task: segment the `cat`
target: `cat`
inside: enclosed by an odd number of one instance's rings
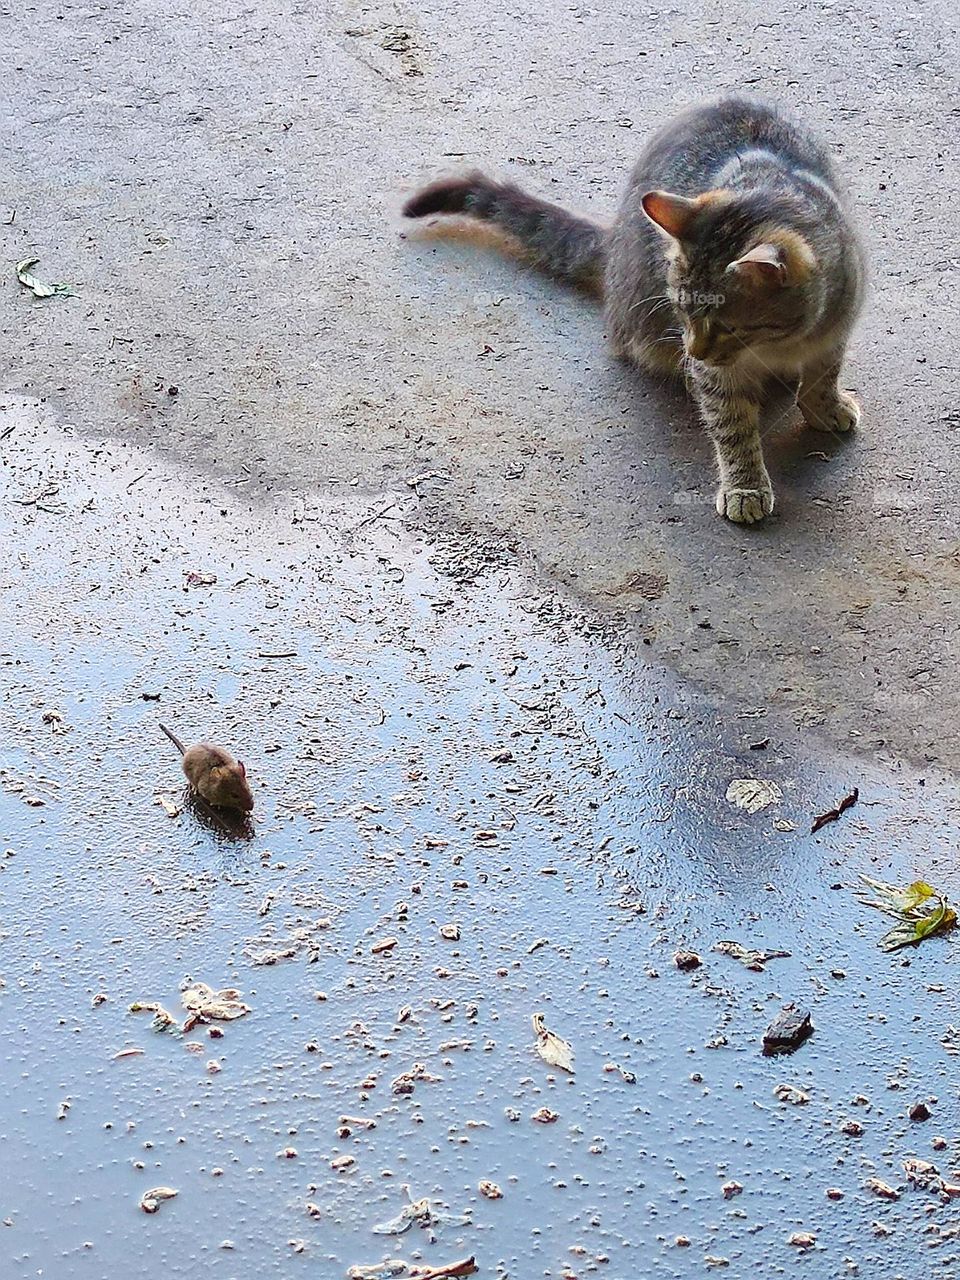
[[[496,225],[517,240],[537,265],[565,281],[602,291],[612,344],[617,354],[651,371],[686,375],[715,450],[719,474],[716,510],[733,522],[753,524],[774,510],[774,493],[764,461],[758,424],[763,399],[773,382],[795,389],[801,414],[809,427],[828,432],[849,432],[861,419],[857,401],[837,384],[845,348],[863,298],[865,257],[826,147],[771,105],[737,96],[691,108],[665,124],[649,141],[631,176],[618,216],[608,228],[479,173],[436,181],[413,195],[403,208],[406,217],[456,213]]]

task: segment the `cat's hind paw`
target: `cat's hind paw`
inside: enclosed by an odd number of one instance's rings
[[[756,523],[772,512],[774,507],[774,492],[769,486],[755,489],[720,487],[716,498],[716,508],[719,514],[735,523],[744,524]]]

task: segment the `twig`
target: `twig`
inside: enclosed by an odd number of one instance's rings
[[[817,833],[823,826],[836,821],[848,809],[858,802],[859,796],[859,789],[855,787],[851,793],[845,796],[834,809],[829,810],[815,818],[811,828],[811,834]]]
[[[370,514],[359,521],[354,527],[353,531],[355,532],[367,524],[372,522],[386,515],[390,511],[397,506],[397,501],[395,500],[381,510]]]
[[[449,1278],[470,1276],[476,1274],[478,1269],[473,1255],[465,1259],[436,1267],[419,1267],[409,1272],[410,1280],[445,1280]]]

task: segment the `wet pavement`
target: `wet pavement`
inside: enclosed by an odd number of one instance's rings
[[[419,500],[409,487],[336,504],[305,495],[256,506],[153,452],[82,437],[37,404],[7,396],[3,409],[3,655],[0,895],[4,1090],[0,1150],[3,1276],[345,1276],[348,1267],[399,1257],[438,1263],[475,1254],[482,1276],[696,1276],[728,1263],[730,1274],[902,1277],[954,1274],[960,1253],[953,1205],[906,1182],[904,1159],[931,1159],[946,1177],[958,1168],[956,943],[934,938],[914,953],[886,955],[875,944],[889,922],[853,899],[860,871],[904,884],[921,874],[955,896],[958,795],[950,779],[799,748],[773,715],[726,713],[652,664],[629,636],[598,624],[512,567],[474,564],[405,531]],[[245,839],[218,830],[184,803],[176,754],[157,726],[161,719],[187,737],[212,736],[244,757],[257,794],[254,829]],[[202,1024],[183,1036],[157,1030],[130,1003],[156,1000],[181,1017],[179,989],[189,979],[238,988],[252,1011],[212,1039]],[[762,1032],[790,1000],[811,1010],[814,1034],[793,1056],[763,1057]],[[375,1235],[406,1204],[404,1184],[455,1218],[428,1234]],[[536,1011],[575,1048],[572,1078],[539,1059],[530,1020]],[[733,778],[774,780],[784,798],[752,816],[724,798]],[[712,947],[724,938],[791,953],[756,973]],[[860,802],[814,837],[809,821],[857,785]],[[155,1185],[179,1191],[151,1217],[138,1202]],[[678,949],[694,949],[704,963],[686,973],[673,962]],[[867,1188],[876,1176],[901,1196],[889,1202]],[[774,1094],[785,1083],[809,1096],[799,1104]],[[925,1124],[907,1119],[919,1099],[933,1112]],[[796,1231],[817,1237],[808,1251],[788,1243]],[[483,1178],[503,1189],[498,1201],[477,1191]],[[399,1077],[425,1065],[409,1095]]]
[[[665,11],[519,4],[465,22],[457,5],[263,4],[247,7],[41,2],[1,13],[0,243],[7,263],[37,254],[41,278],[75,282],[76,297],[35,301],[8,274],[1,296],[0,529],[0,1278],[343,1276],[394,1257],[435,1266],[474,1255],[481,1275],[503,1280],[776,1275],[901,1280],[958,1274],[960,1237],[954,1200],[908,1181],[903,1161],[919,1157],[960,1184],[956,938],[889,955],[876,945],[891,921],[855,900],[861,873],[904,885],[920,876],[959,899],[960,533],[953,487],[958,392],[956,163],[957,13],[942,0],[901,16],[835,4],[709,14],[684,0]],[[767,425],[779,514],[758,531],[724,525],[712,512],[710,454],[684,398],[622,370],[606,352],[597,308],[474,243],[398,226],[402,193],[438,171],[478,164],[601,217],[612,211],[641,138],[678,103],[739,87],[788,103],[828,138],[853,191],[873,260],[873,289],[847,375],[864,404],[864,429],[846,444],[807,437],[780,406]],[[190,802],[161,720],[187,739],[215,739],[244,758],[258,799],[250,831],[228,830]],[[131,1003],[158,1002],[182,1020],[181,989],[192,981],[239,989],[251,1012],[236,1020],[161,1033]],[[763,1057],[763,1030],[790,1001],[810,1010],[814,1033],[792,1056]],[[576,1051],[573,1077],[540,1060],[530,1019],[538,1012]],[[440,1216],[434,1231],[378,1234],[408,1204],[406,1187]],[[775,783],[781,798],[751,815],[726,798],[738,778]],[[790,954],[755,972],[714,946],[728,940]],[[814,836],[811,821],[856,787],[858,803]],[[166,1185],[179,1193],[144,1214],[143,1193]]]

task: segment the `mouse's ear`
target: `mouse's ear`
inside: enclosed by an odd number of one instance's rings
[[[246,771],[245,766],[243,762],[238,760],[237,764],[239,769],[241,776],[246,777]]]

